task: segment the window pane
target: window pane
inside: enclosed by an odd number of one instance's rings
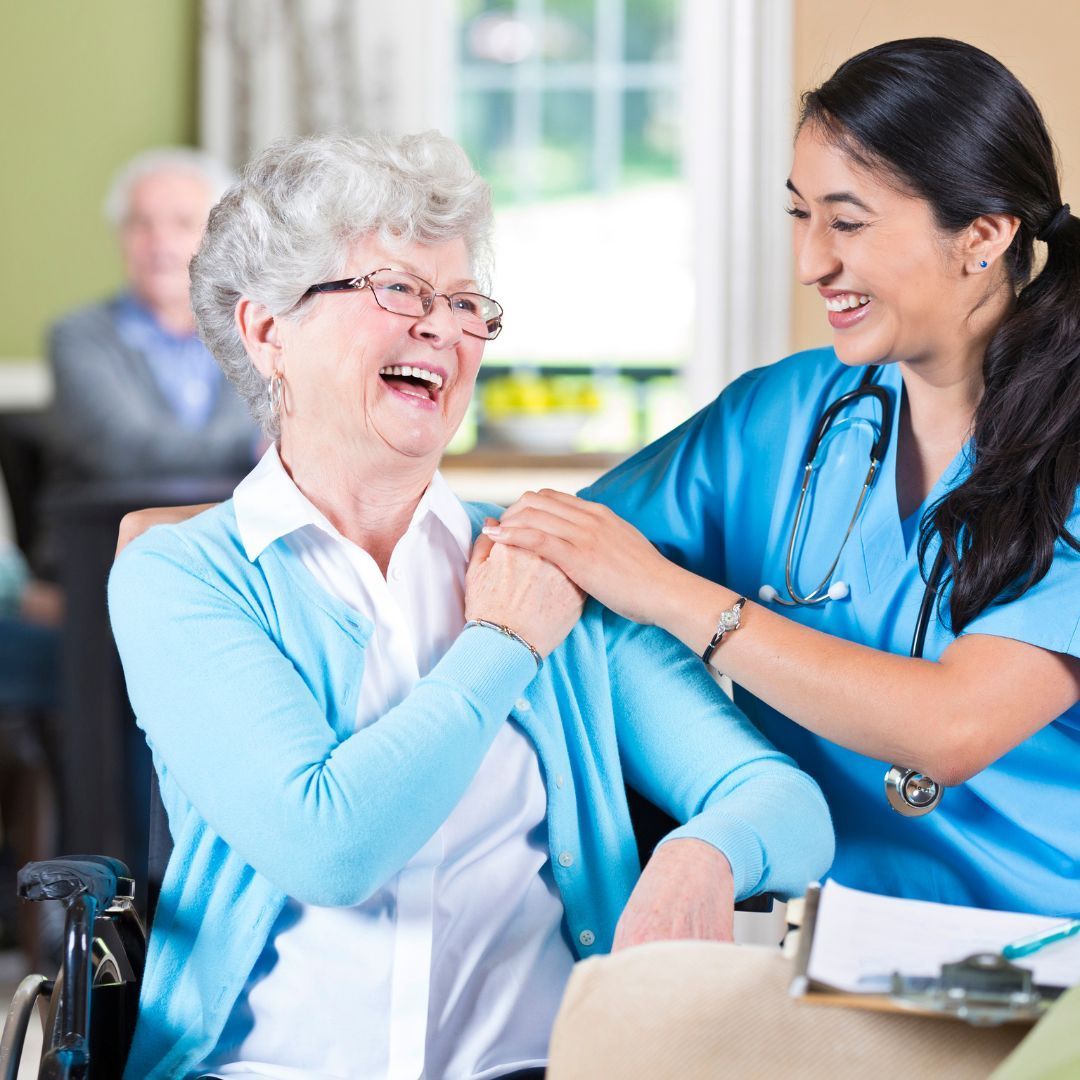
[[[499,67],[517,64],[539,53],[540,39],[537,28],[515,14],[516,5],[514,0],[459,0],[460,22],[460,55],[466,65],[479,68]]]
[[[677,97],[673,91],[629,91],[624,94],[623,112],[624,122],[624,139],[622,181],[624,185],[678,177],[680,168],[679,157],[679,121]]]
[[[561,195],[590,190],[593,184],[592,169],[593,139],[593,96],[590,92],[572,91],[548,91],[543,96],[543,139],[533,166],[536,171],[536,189],[544,196]]]
[[[513,96],[509,91],[462,92],[460,99],[459,137],[475,168],[492,186],[494,197],[497,202],[504,202],[514,198],[515,176],[513,149]]]
[[[625,0],[625,59],[633,62],[652,61],[667,62],[675,56],[678,0]]]
[[[504,207],[498,214],[496,231],[497,297],[506,309],[505,331],[486,351],[487,360],[550,366],[555,364],[615,368],[675,366],[689,354],[695,295],[691,263],[690,201],[684,185],[662,182],[621,190],[609,196],[589,194]]]
[[[516,6],[516,0],[457,0],[461,19],[466,22],[476,16],[494,12],[499,13],[512,13]]]
[[[544,0],[544,37],[542,53],[547,63],[591,61],[595,47],[595,0]]]

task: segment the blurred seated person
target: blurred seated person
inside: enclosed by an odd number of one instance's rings
[[[228,170],[200,151],[178,148],[149,151],[134,158],[116,175],[105,203],[105,215],[116,230],[128,285],[118,295],[63,317],[52,328],[48,347],[55,388],[52,432],[59,474],[65,479],[99,479],[175,475],[240,475],[252,465],[258,446],[257,433],[247,409],[197,335],[190,303],[188,264],[200,241],[210,208],[234,179]]]

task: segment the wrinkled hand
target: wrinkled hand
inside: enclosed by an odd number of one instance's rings
[[[123,517],[120,524],[117,545],[114,558],[118,556],[128,544],[154,525],[163,524],[177,524],[209,509],[216,504],[201,504],[175,507],[158,507],[130,512]]]
[[[506,546],[495,546],[490,538],[480,535],[475,544],[466,577],[465,615],[467,619],[481,619],[507,626],[531,644],[545,657],[562,642],[581,616],[585,595],[555,566],[536,555]]]
[[[679,838],[672,840],[658,848],[646,866],[618,922],[613,945],[614,951],[653,941],[694,939],[699,940],[731,941],[733,936],[734,888],[730,866],[725,856],[715,848],[700,840]]]
[[[664,596],[670,574],[680,572],[634,527],[605,506],[548,489],[526,493],[504,513],[496,528],[484,528],[484,532],[498,543],[529,551],[555,564],[581,588],[618,614],[638,623],[651,624],[658,621],[658,601]]]

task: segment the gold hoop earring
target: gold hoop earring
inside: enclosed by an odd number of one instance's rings
[[[267,392],[269,407],[272,416],[279,417],[284,400],[284,378],[281,372],[274,370],[268,382]]]

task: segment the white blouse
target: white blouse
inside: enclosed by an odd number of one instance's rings
[[[574,957],[563,930],[563,907],[549,865],[545,789],[534,747],[510,720],[499,732],[466,793],[446,821],[395,877],[357,907],[321,908],[288,901],[214,1051],[202,1068],[224,1077],[323,1078],[469,1078],[481,1080],[544,1063],[550,1030]],[[373,622],[356,716],[357,729],[377,723],[433,667],[464,626],[464,582],[473,533],[466,511],[437,472],[391,557],[385,579],[371,556],[341,535],[294,485],[273,446],[233,496],[238,526],[249,559],[283,536],[321,586]],[[371,778],[372,785],[409,783],[407,761],[399,774]]]

